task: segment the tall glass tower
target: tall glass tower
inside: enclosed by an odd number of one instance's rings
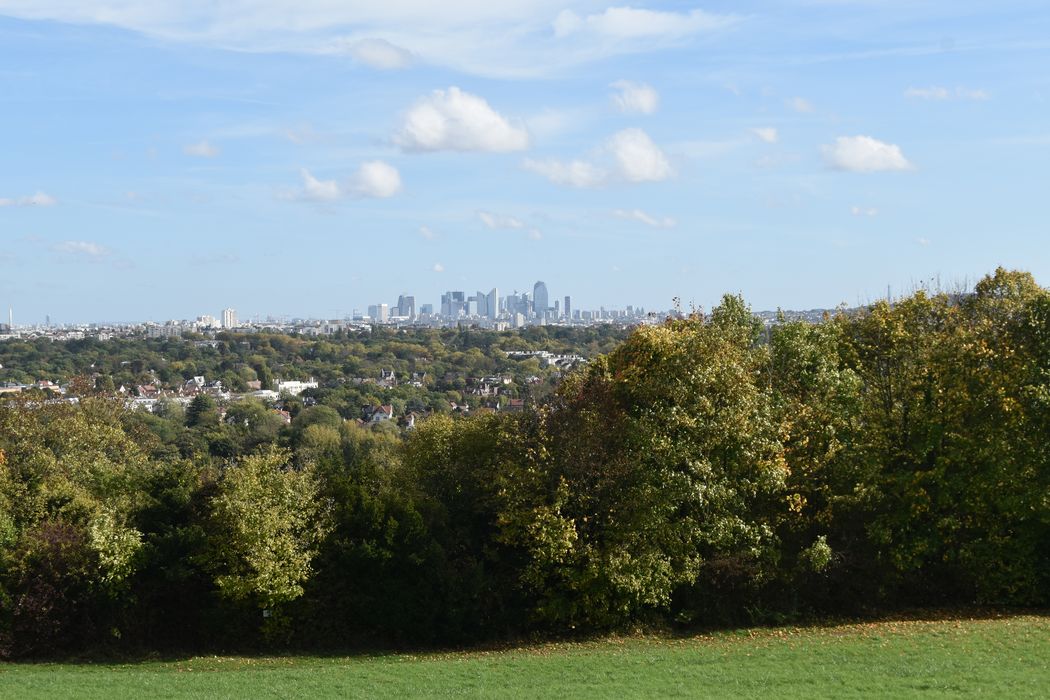
[[[539,281],[534,285],[533,298],[533,308],[537,317],[545,317],[549,307],[548,291],[546,285],[543,281]]]

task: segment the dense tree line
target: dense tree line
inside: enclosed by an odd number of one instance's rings
[[[427,645],[539,634],[587,633],[638,624],[705,625],[833,613],[853,614],[924,605],[1047,605],[1050,594],[1050,294],[1024,273],[998,270],[966,294],[918,294],[812,324],[788,321],[765,330],[739,297],[727,296],[712,313],[638,329],[616,348],[564,379],[549,398],[522,411],[461,418],[437,414],[406,432],[365,430],[326,405],[303,408],[290,426],[259,429],[249,406],[235,423],[244,431],[223,457],[208,446],[214,406],[154,419],[124,412],[121,403],[86,392],[79,406],[11,401],[0,412],[0,655],[45,655],[99,647],[196,649],[273,644],[300,646]]]

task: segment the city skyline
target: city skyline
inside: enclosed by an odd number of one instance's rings
[[[725,293],[741,293],[754,309],[853,306],[939,278],[948,286],[978,279],[999,265],[1030,270],[1043,285],[1050,280],[1042,201],[1050,136],[1044,115],[1050,88],[1050,15],[1034,0],[938,2],[636,2],[513,0],[490,8],[461,0],[436,5],[410,0],[377,4],[312,2],[212,3],[12,0],[0,4],[0,303],[15,309],[16,323],[177,318],[221,303],[242,315],[342,317],[377,301],[389,304],[404,292],[436,303],[448,288],[475,294],[477,280],[537,277],[581,309],[633,304],[667,310],[675,297],[708,309]]]

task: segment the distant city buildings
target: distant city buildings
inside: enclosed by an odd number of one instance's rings
[[[236,310],[231,308],[225,308],[222,313],[222,328],[227,329],[232,329],[237,327],[238,325]]]
[[[495,286],[488,293],[479,290],[470,295],[460,290],[448,290],[441,295],[440,304],[418,303],[414,295],[402,293],[394,305],[378,303],[367,306],[367,316],[355,310],[344,318],[282,318],[239,322],[235,308],[223,309],[220,319],[206,313],[191,320],[170,320],[163,322],[108,324],[47,324],[13,326],[13,310],[9,310],[8,324],[0,323],[0,340],[43,338],[60,341],[94,338],[104,341],[114,337],[142,336],[159,339],[181,338],[187,334],[204,334],[212,339],[193,339],[200,343],[216,343],[215,334],[221,331],[232,333],[275,332],[317,337],[330,336],[346,332],[370,332],[375,325],[433,327],[468,326],[500,331],[536,325],[579,326],[610,324],[625,326],[659,323],[668,317],[681,317],[680,309],[648,312],[642,307],[631,305],[618,309],[601,306],[597,309],[579,309],[569,294],[550,305],[550,293],[545,282],[537,281],[529,292],[513,291],[503,297]],[[755,316],[768,326],[779,322],[780,314],[786,319],[820,323],[829,311],[814,309],[809,311],[755,312]]]

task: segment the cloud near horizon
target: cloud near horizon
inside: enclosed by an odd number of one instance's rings
[[[14,198],[0,198],[0,207],[25,207],[29,206],[44,207],[49,207],[54,206],[59,202],[56,198],[42,191],[38,191],[31,195]]]

